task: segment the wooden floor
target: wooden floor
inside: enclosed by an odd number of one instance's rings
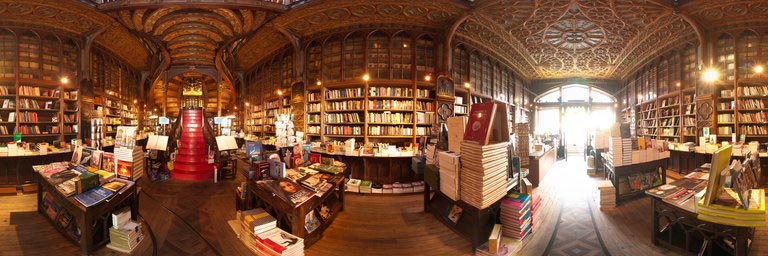
[[[422,212],[422,194],[400,195],[369,195],[347,194],[344,209],[325,232],[323,238],[305,251],[307,255],[472,255],[470,243],[446,227],[431,214]],[[240,180],[231,180],[220,183],[168,181],[153,183],[143,178],[139,183],[143,191],[140,196],[140,214],[152,232],[144,232],[148,239],[135,251],[135,255],[249,255],[250,251],[236,238],[225,221],[235,218],[233,190]],[[79,248],[60,235],[44,217],[36,212],[36,194],[0,196],[0,255],[49,255],[52,251],[59,255],[79,255]],[[535,192],[542,194],[541,218],[534,233],[518,246],[516,255],[543,255],[551,238],[564,200],[573,200],[575,193],[596,194],[595,179],[586,175],[584,163],[577,159],[568,162],[560,160]],[[600,209],[590,200],[595,222],[607,248],[611,255],[677,255],[673,252],[652,245],[650,241],[650,199],[639,198],[612,209]],[[752,246],[751,255],[768,255],[768,230],[759,228]],[[95,255],[122,255],[104,247],[96,251]]]

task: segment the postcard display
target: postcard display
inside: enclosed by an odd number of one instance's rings
[[[145,160],[144,153],[141,147],[135,145],[135,140],[137,127],[133,126],[118,126],[116,141],[114,151],[114,166],[116,166],[116,174],[118,177],[134,181],[144,176],[145,168]]]

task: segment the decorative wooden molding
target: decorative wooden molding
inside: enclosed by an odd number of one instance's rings
[[[715,111],[714,98],[710,95],[700,95],[696,97],[696,122],[697,132],[703,128],[708,127],[712,131],[716,131],[715,122]]]

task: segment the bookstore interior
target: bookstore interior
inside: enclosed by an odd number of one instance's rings
[[[90,0],[24,1],[0,0],[0,231],[0,250],[15,255],[42,255],[54,250],[65,255],[749,255],[768,255],[765,190],[768,175],[761,171],[768,163],[768,18],[768,0],[534,1],[463,0],[408,1],[268,0]]]

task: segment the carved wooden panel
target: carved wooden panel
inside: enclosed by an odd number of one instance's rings
[[[697,132],[703,128],[708,127],[711,131],[715,131],[715,115],[714,113],[715,109],[714,100],[711,95],[696,96],[696,120]]]

